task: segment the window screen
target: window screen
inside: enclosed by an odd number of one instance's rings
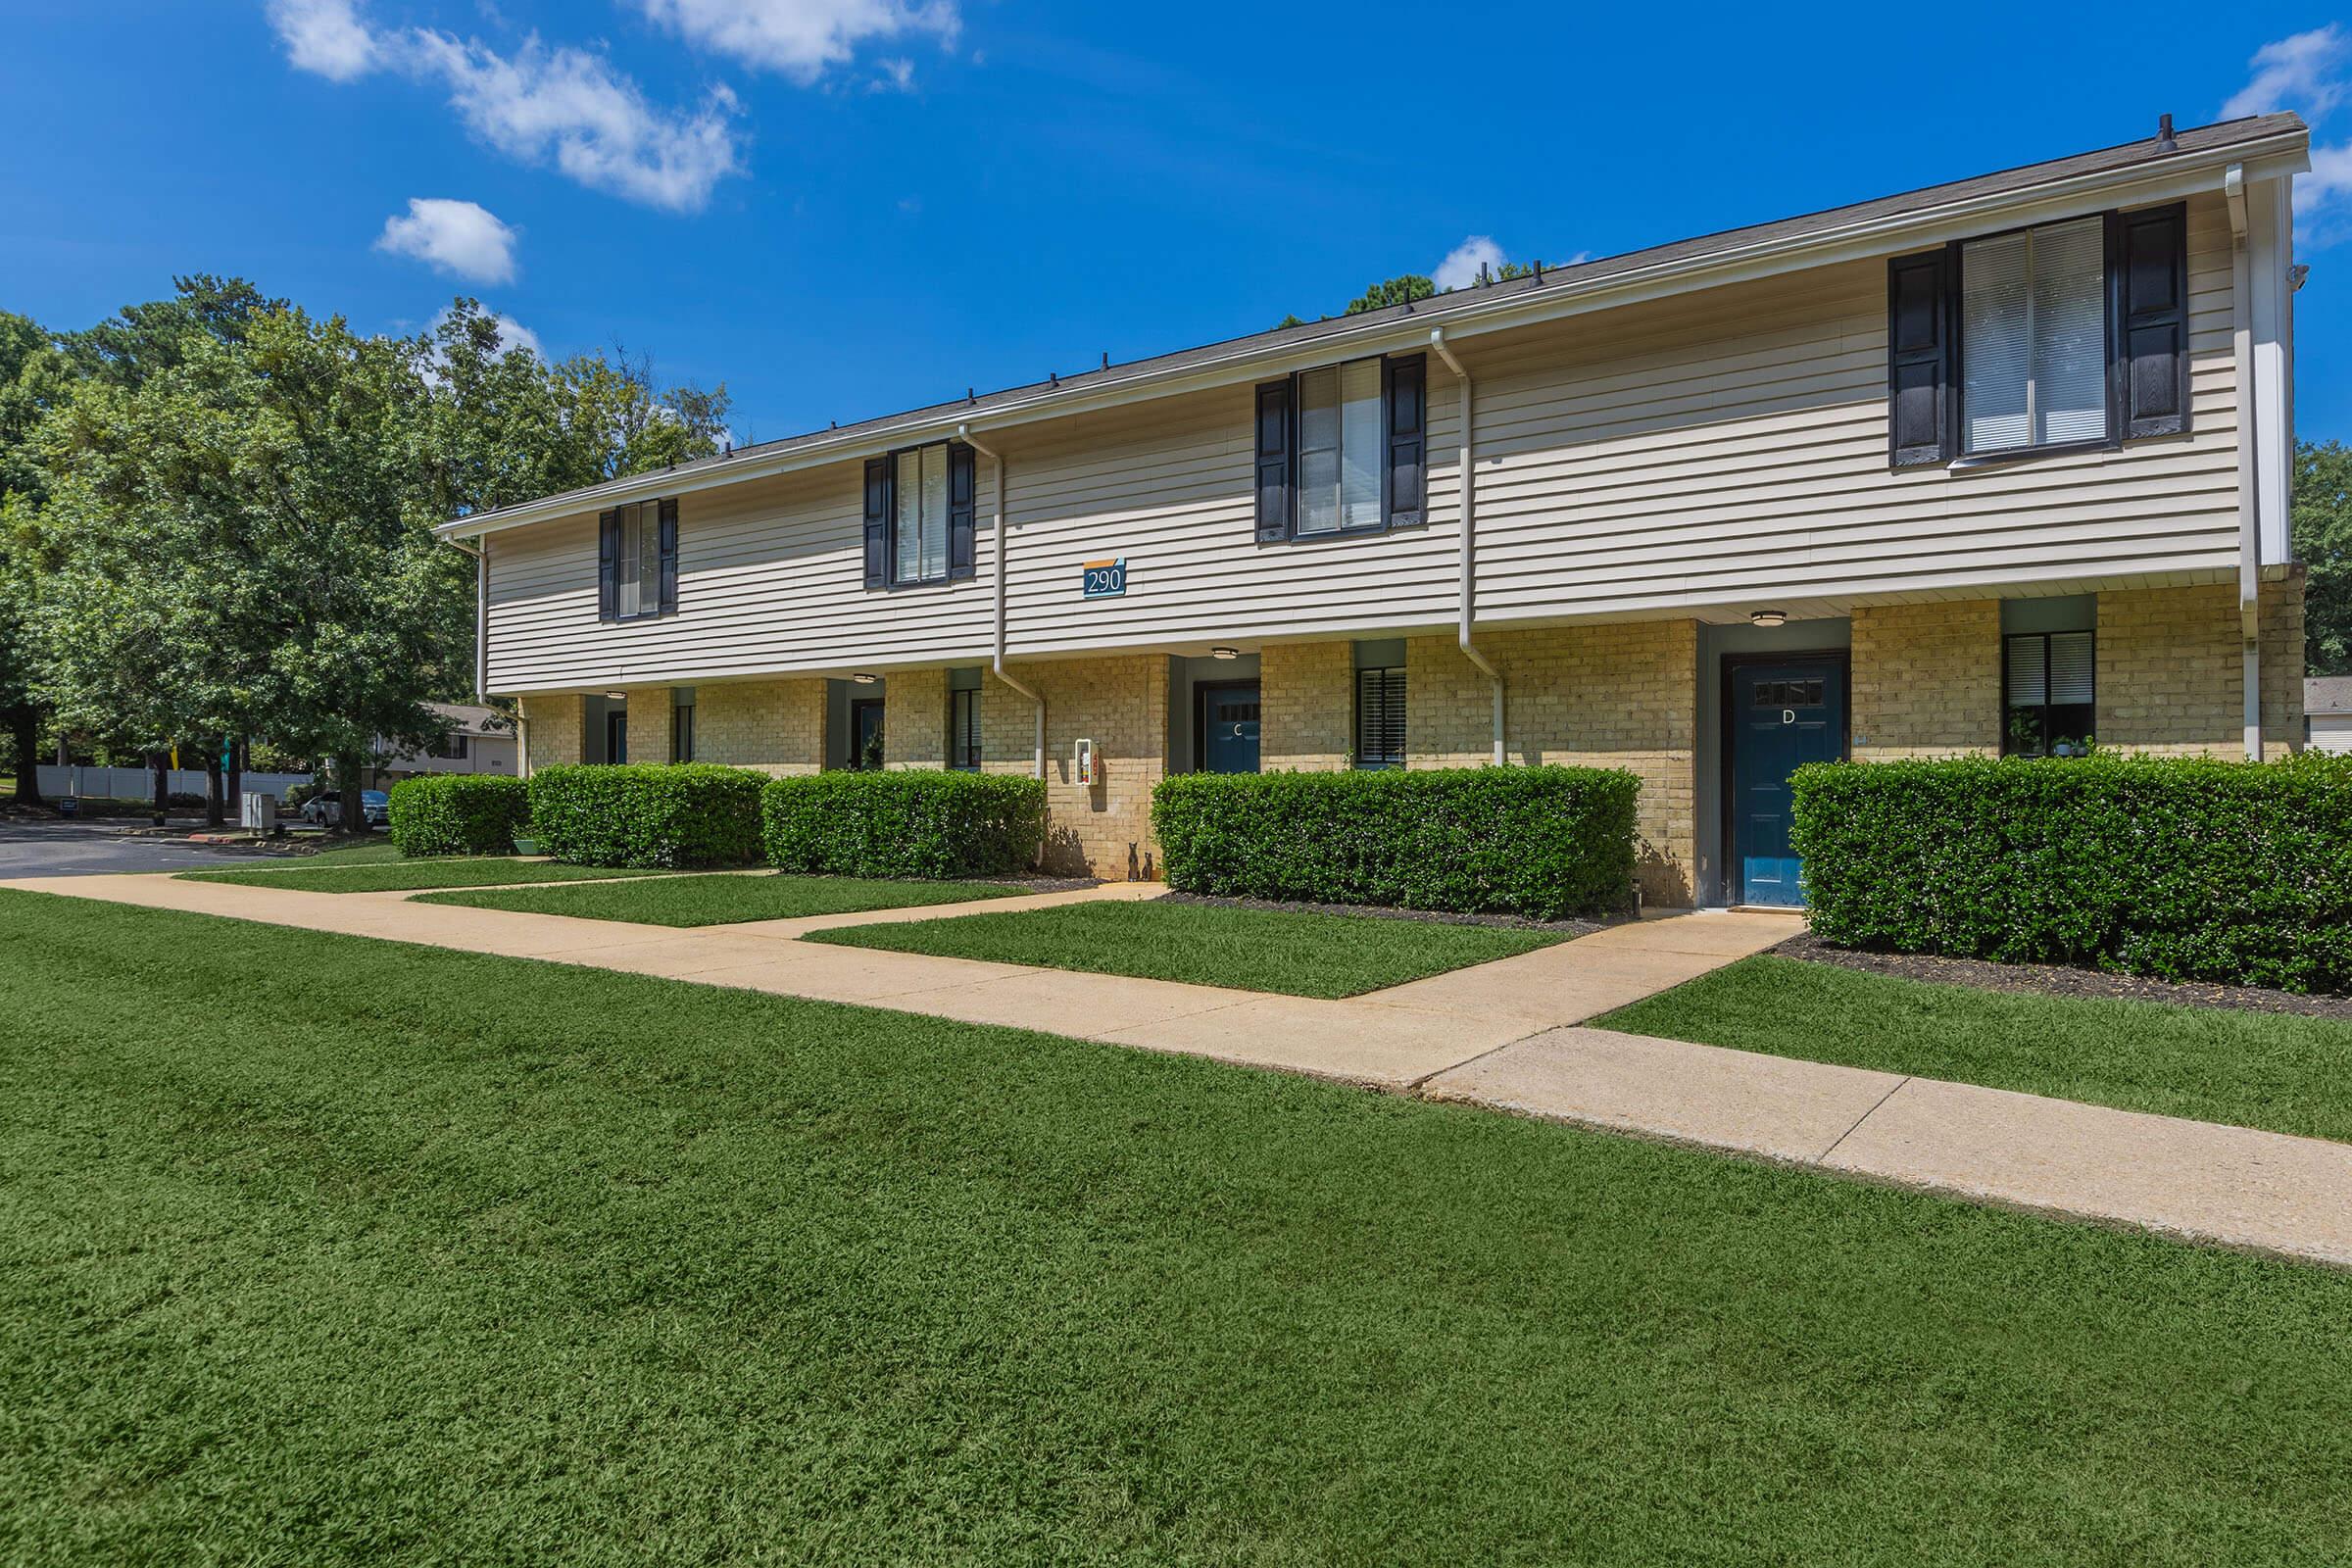
[[[1381,360],[1367,359],[1302,372],[1298,377],[1298,485],[1297,533],[1305,536],[1375,526],[1382,522],[1383,401]]]
[[[1979,453],[2103,439],[2109,431],[2103,220],[2090,218],[1972,242],[1962,248],[1963,422],[1966,452]]]
[[[617,614],[623,618],[639,616],[645,609],[645,545],[649,522],[658,529],[654,506],[645,504],[625,505],[618,509],[619,539],[615,575]]]
[[[980,691],[968,689],[951,691],[949,766],[962,770],[977,770],[981,763],[982,752]]]
[[[1402,767],[1405,758],[1406,683],[1403,667],[1362,668],[1356,674],[1356,766],[1366,768]]]
[[[949,533],[949,453],[945,443],[899,453],[896,479],[896,514],[894,526],[894,581],[904,584],[943,580],[948,574]]]
[[[2005,754],[2027,756],[2079,755],[2092,738],[2095,721],[2095,634],[2088,631],[2015,634],[2005,638]]]

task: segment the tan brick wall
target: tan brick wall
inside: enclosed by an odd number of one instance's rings
[[[2103,746],[2172,755],[2243,756],[2243,648],[2234,582],[2191,587],[2102,592],[2098,603],[2096,737]],[[2300,568],[2289,579],[2261,586],[2262,717],[2266,757],[2279,757],[2300,744],[2304,580]]]
[[[1165,775],[1168,685],[1166,657],[1156,654],[1021,665],[1016,674],[1047,700],[1048,870],[1064,874],[1087,873],[1114,880],[1159,874],[1157,850],[1150,831],[1151,792]],[[981,704],[985,771],[1027,774],[1034,760],[1034,706],[990,675],[984,681]],[[1073,746],[1081,736],[1096,741],[1098,783],[1089,789],[1074,778]]]
[[[1354,657],[1351,641],[1269,645],[1260,653],[1260,765],[1263,770],[1340,771],[1352,765]]]
[[[546,694],[520,697],[517,704],[524,721],[521,772],[526,776],[539,767],[579,763],[583,760],[584,699],[578,694]]]
[[[884,697],[884,766],[895,769],[918,768],[943,769],[947,765],[946,747],[948,698],[947,672],[943,669],[894,671],[887,676]]]
[[[1858,608],[1851,615],[1851,726],[1853,758],[1859,760],[1998,753],[2001,745],[2001,607],[1997,600]]]
[[[624,692],[627,720],[627,742],[628,761],[639,763],[664,763],[672,761],[672,710],[671,687],[662,686],[614,688]]]
[[[1696,622],[1681,620],[1482,634],[1478,647],[1504,673],[1507,756],[1511,761],[1623,767],[1642,779],[1637,821],[1637,876],[1647,904],[1684,906],[1694,902],[1695,856]],[[1408,766],[1459,766],[1486,763],[1492,756],[1491,687],[1448,637],[1427,637],[1408,642]]]
[[[825,734],[825,681],[821,678],[798,678],[772,681],[701,684],[696,689],[696,760],[754,768],[774,775],[813,773],[821,768]],[[660,742],[665,752],[668,742],[665,732]]]

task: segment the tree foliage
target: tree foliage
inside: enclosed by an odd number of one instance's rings
[[[2299,443],[2296,458],[2291,521],[2296,557],[2308,565],[2305,605],[2307,674],[2333,675],[2352,673],[2352,451],[2331,440],[2324,444]]]
[[[238,279],[179,278],[173,298],[130,307],[88,331],[51,336],[18,318],[0,318],[0,476],[9,526],[0,575],[0,645],[28,701],[50,706],[60,725],[131,748],[260,736],[294,754],[359,760],[381,738],[420,744],[439,729],[421,705],[466,694],[472,661],[472,562],[433,539],[437,521],[713,452],[724,432],[725,389],[659,388],[644,357],[581,355],[552,366],[503,339],[497,318],[463,298],[424,335],[363,336],[340,318],[316,318]]]

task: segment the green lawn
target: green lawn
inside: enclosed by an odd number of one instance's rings
[[[346,852],[326,852],[295,864],[276,864],[255,869],[179,872],[178,879],[232,883],[323,893],[362,893],[486,886],[539,882],[566,882],[667,875],[660,871],[612,869],[502,858],[436,858],[406,859],[392,854],[378,856],[374,845]]]
[[[1506,1117],[1153,1054],[715,988],[26,894],[0,894],[9,1046],[0,1055],[0,1560],[15,1562],[1373,1562],[2208,1564],[2340,1561],[2352,1451],[2352,1276]]]
[[[798,917],[1002,898],[1021,892],[1018,887],[1000,884],[861,879],[846,877],[713,874],[616,884],[428,895],[416,901],[683,927]]]
[[[2121,1001],[2010,994],[1917,981],[1771,956],[1757,956],[1598,1019],[1600,1027],[2027,1092],[2126,1108],[2352,1141],[2352,1024],[2306,1017]]]
[[[979,914],[812,933],[811,941],[1325,998],[1347,997],[1534,950],[1562,940],[1557,933],[1401,919],[1260,910],[1153,901],[1086,903],[1016,912]]]

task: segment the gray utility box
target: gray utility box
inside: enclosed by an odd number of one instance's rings
[[[273,795],[263,792],[246,792],[241,794],[239,823],[242,828],[266,834],[272,834],[278,831],[277,811],[279,800]]]

